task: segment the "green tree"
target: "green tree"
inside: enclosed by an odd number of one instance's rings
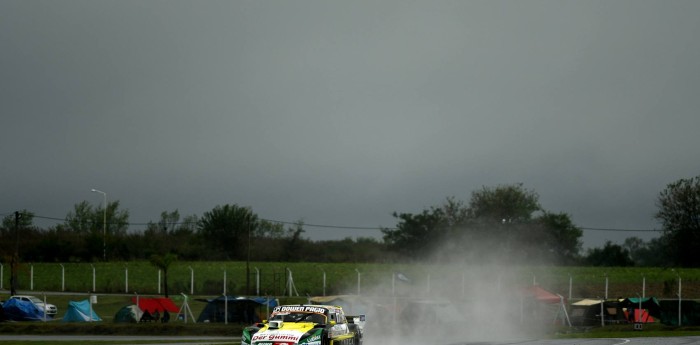
[[[663,236],[668,246],[668,252],[675,265],[690,267],[700,266],[700,257],[696,254],[700,246],[700,176],[688,179],[681,179],[669,184],[660,193],[657,201],[658,211],[655,216],[663,225]]]
[[[15,243],[13,246],[4,246],[12,248],[12,249],[3,253],[4,261],[9,257],[10,264],[10,295],[16,295],[18,284],[18,276],[17,271],[20,261],[19,246],[20,242],[26,242],[24,241],[20,241],[20,232],[32,225],[33,213],[26,210],[15,212],[5,217],[2,222],[3,232],[4,237],[9,237],[13,239],[11,243]]]
[[[471,247],[475,250],[484,250],[484,244],[491,248],[491,252],[516,261],[526,260],[533,263],[548,263],[573,264],[577,260],[581,245],[582,230],[575,226],[569,216],[564,213],[552,213],[545,210],[540,206],[538,193],[525,189],[521,183],[512,185],[500,185],[494,188],[485,187],[473,193],[469,205],[468,213],[472,219],[464,228],[469,240],[474,243]]]
[[[614,244],[608,240],[602,248],[597,248],[589,249],[587,255],[584,259],[584,263],[588,265],[594,266],[617,267],[622,267],[633,266],[634,263],[630,257],[630,252],[618,244]]]
[[[168,287],[168,270],[173,262],[177,261],[177,255],[170,253],[162,255],[156,254],[151,255],[149,259],[151,264],[159,269],[163,271],[163,276],[164,296],[169,298]]]
[[[214,249],[218,251],[220,258],[244,260],[247,258],[249,246],[252,235],[257,230],[258,218],[249,207],[243,207],[236,205],[227,204],[222,206],[217,206],[210,211],[204,213],[199,222],[198,228],[200,236],[204,241],[208,248]]]
[[[300,261],[303,257],[305,250],[302,249],[302,244],[305,240],[300,235],[305,232],[304,227],[303,221],[297,221],[294,225],[294,227],[288,229],[288,238],[285,244],[284,257],[283,255],[284,261],[288,261],[295,262]]]
[[[34,213],[24,209],[17,212],[19,213],[18,224],[21,229],[33,228]],[[15,214],[14,212],[4,217],[0,226],[0,230],[4,233],[14,233],[15,227]]]
[[[171,212],[165,211],[161,212],[159,222],[149,222],[143,235],[147,246],[146,250],[149,255],[153,253],[157,254],[162,253],[172,252],[191,259],[195,250],[196,242],[193,238],[197,228],[197,217],[193,215],[185,217],[181,220],[178,209]]]
[[[161,212],[160,219],[157,223],[149,222],[147,225],[146,231],[155,234],[166,235],[170,231],[174,231],[178,227],[180,219],[180,215],[177,209],[171,212],[165,211]]]
[[[105,249],[107,257],[111,257],[112,250],[117,238],[125,236],[129,223],[129,214],[128,210],[119,210],[119,201],[115,200],[106,204],[106,218],[104,207],[93,208],[86,200],[74,205],[74,211],[68,213],[64,223],[58,230],[66,229],[80,234],[86,237],[86,245],[92,258],[97,258],[101,257]]]
[[[628,251],[632,260],[636,266],[651,267],[667,267],[672,265],[672,261],[669,260],[669,256],[666,254],[668,247],[664,242],[664,238],[654,238],[647,242],[637,237],[632,237],[625,239],[622,247]]]
[[[399,219],[395,229],[382,229],[385,243],[393,251],[405,256],[425,258],[430,257],[437,260],[457,260],[467,262],[487,262],[495,259],[518,262],[526,261],[533,263],[561,263],[572,264],[577,260],[581,245],[580,238],[582,234],[581,229],[575,226],[567,214],[547,212],[540,207],[537,193],[524,188],[522,184],[501,185],[494,188],[484,187],[473,193],[467,208],[461,201],[449,197],[442,206],[424,210],[422,214],[394,213],[394,217]]]
[[[2,218],[2,222],[0,225],[0,235],[2,239],[3,246],[0,246],[0,255],[5,262],[9,261],[15,253],[15,251],[20,251],[20,247],[27,242],[26,232],[30,230],[32,231],[36,230],[33,224],[34,214],[25,209],[20,211],[14,212]]]
[[[395,229],[385,228],[381,229],[383,234],[383,238],[389,249],[408,257],[419,258],[426,258],[431,255],[438,244],[442,242],[446,233],[445,218],[443,210],[439,208],[432,208],[429,210],[424,210],[421,214],[400,213],[393,212],[393,216],[399,220]]]
[[[483,219],[505,223],[512,223],[528,221],[532,218],[534,212],[542,210],[538,200],[539,196],[534,191],[526,190],[521,183],[510,185],[503,185],[493,188],[484,186],[481,190],[473,192],[469,204],[469,214],[471,218],[479,219]]]
[[[90,232],[97,231],[97,227],[96,225],[103,216],[102,214],[96,215],[91,204],[87,201],[83,201],[74,205],[74,210],[66,215],[64,226],[71,231],[82,234],[89,234]]]
[[[540,251],[551,254],[550,259],[559,264],[575,264],[579,258],[579,254],[582,246],[581,238],[583,234],[582,230],[574,224],[568,214],[546,212],[535,219],[543,226],[543,230],[546,234],[544,241],[540,244],[541,246]]]
[[[253,233],[253,237],[259,239],[265,238],[272,239],[279,239],[284,237],[284,224],[276,222],[272,222],[265,220],[260,220],[257,227],[255,232]]]

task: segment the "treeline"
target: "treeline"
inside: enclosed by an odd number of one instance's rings
[[[662,223],[664,231],[660,237],[647,242],[635,237],[629,238],[622,244],[607,243],[602,247],[583,252],[581,248],[582,230],[574,224],[568,214],[550,212],[541,207],[538,194],[520,184],[485,187],[473,192],[468,203],[448,197],[444,204],[428,208],[419,213],[394,213],[397,223],[395,227],[382,229],[383,239],[365,238],[317,241],[304,237],[304,225],[301,221],[290,226],[261,219],[248,207],[231,204],[217,206],[200,217],[193,215],[181,217],[178,211],[162,212],[157,222],[149,222],[145,230],[137,233],[128,231],[128,210],[120,210],[118,200],[94,208],[86,201],[76,204],[63,223],[47,229],[40,229],[33,225],[34,214],[26,209],[3,218],[0,228],[0,254],[4,263],[16,258],[25,262],[91,262],[105,260],[139,260],[167,254],[183,260],[212,260],[314,262],[424,262],[505,263],[611,266],[665,266],[698,267],[700,258],[695,254],[700,247],[700,177],[682,179],[668,185],[658,196],[659,211],[655,216]]]
[[[210,231],[188,223],[170,223],[173,228],[163,227],[163,222],[152,224],[143,232],[131,233],[124,231],[111,231],[113,225],[104,237],[100,223],[94,231],[80,232],[62,225],[43,230],[33,226],[20,226],[16,232],[14,227],[3,226],[0,230],[0,254],[3,262],[10,262],[16,250],[21,262],[93,262],[102,261],[105,256],[107,261],[150,260],[154,255],[175,254],[179,260],[196,261],[214,261],[227,260],[244,261],[248,259],[256,261],[319,262],[382,262],[387,259],[386,246],[375,238],[364,238],[327,241],[315,241],[302,237],[303,227],[301,223],[292,228],[284,230],[281,225],[269,224],[258,224],[259,228],[252,231],[248,240],[246,231],[238,235],[244,237],[239,239],[230,234],[221,234],[216,231]],[[21,215],[26,221],[33,217],[30,212],[22,211]],[[171,220],[177,219],[177,211],[168,214]],[[239,208],[234,205],[226,205],[221,208]],[[272,228],[261,229],[268,226]]]

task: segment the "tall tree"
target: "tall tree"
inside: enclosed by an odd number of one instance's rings
[[[197,216],[192,216],[184,217],[181,222],[179,212],[177,209],[171,212],[165,211],[161,212],[159,222],[149,222],[144,233],[144,238],[148,244],[148,249],[149,253],[161,253],[172,252],[180,254],[185,254],[189,252],[192,247],[191,238],[196,231],[197,221]]]
[[[597,248],[589,249],[587,255],[584,259],[585,263],[592,266],[621,267],[633,266],[634,264],[630,256],[629,251],[622,246],[617,244],[614,244],[608,240],[602,248]]]
[[[541,244],[540,251],[550,254],[550,259],[559,264],[575,264],[579,258],[579,254],[582,246],[581,238],[583,234],[582,230],[574,224],[568,214],[546,212],[535,219],[543,226],[543,230],[546,234],[545,239]]]
[[[119,201],[115,200],[106,204],[106,212],[104,207],[93,208],[86,200],[74,205],[74,211],[67,214],[64,224],[58,229],[68,229],[82,235],[87,235],[86,244],[95,259],[102,256],[102,251],[106,250],[108,258],[110,251],[110,245],[113,237],[125,235],[129,224],[128,220],[129,216],[128,210],[119,210]]]
[[[10,269],[11,273],[10,278],[10,295],[16,295],[18,284],[17,272],[20,259],[19,249],[20,237],[20,232],[26,226],[31,226],[34,214],[26,210],[21,211],[17,211],[3,219],[2,226],[8,229],[7,234],[12,233],[12,235],[14,245],[12,246],[13,250],[10,255],[10,261],[11,265]]]
[[[383,239],[390,249],[409,257],[418,258],[424,258],[431,254],[433,249],[443,240],[446,232],[444,212],[439,208],[432,208],[429,210],[425,210],[419,214],[403,213],[399,214],[394,211],[393,216],[399,220],[396,229],[382,228],[383,235]]]
[[[541,208],[537,193],[524,188],[522,184],[501,185],[494,188],[486,187],[472,193],[472,197],[466,208],[461,201],[449,197],[442,206],[424,210],[422,214],[396,213],[392,214],[399,220],[395,229],[382,229],[384,240],[390,249],[405,256],[426,258],[428,255],[437,260],[458,260],[467,262],[490,261],[495,258],[508,261],[524,261],[535,263],[572,263],[577,259],[581,244],[582,231],[575,226],[567,214],[549,213]]]
[[[636,266],[651,267],[667,267],[672,266],[673,261],[669,260],[669,255],[667,255],[668,246],[666,245],[663,237],[655,238],[647,242],[637,237],[628,237],[621,246],[628,251],[632,260]]]
[[[657,202],[658,210],[655,217],[661,221],[663,228],[663,236],[669,246],[668,248],[675,265],[694,267],[700,266],[700,257],[696,254],[700,246],[700,176],[688,179],[681,179],[667,185],[665,189],[660,192]]]
[[[283,224],[276,222],[272,222],[265,220],[261,220],[258,222],[258,226],[256,230],[253,234],[253,237],[259,239],[263,238],[274,239],[278,239],[283,238],[285,233]]]
[[[171,212],[165,211],[161,212],[160,219],[157,223],[148,222],[146,231],[155,234],[165,235],[169,232],[175,231],[175,229],[179,226],[180,216],[178,209]]]
[[[287,230],[288,234],[288,238],[285,242],[283,258],[284,258],[284,261],[296,262],[303,258],[302,254],[306,251],[301,248],[301,244],[303,241],[301,234],[305,232],[304,227],[303,221],[299,220],[294,225],[294,227],[291,227]]]
[[[508,223],[521,222],[530,220],[534,212],[542,210],[538,200],[539,196],[533,191],[525,189],[521,183],[510,185],[502,185],[492,188],[484,186],[481,190],[473,192],[469,205],[469,213],[472,218],[494,220],[499,222]]]
[[[205,242],[210,248],[218,250],[222,258],[238,259],[241,260],[246,259],[248,247],[249,239],[257,229],[258,218],[249,207],[242,207],[235,204],[228,204],[221,206],[217,206],[210,211],[204,213],[199,222],[199,234]]]
[[[150,260],[149,258],[150,263],[159,269],[163,271],[164,296],[169,298],[168,287],[168,270],[172,263],[177,260],[177,255],[170,253],[162,255],[156,254],[151,255]]]
[[[25,229],[33,227],[34,213],[24,209],[19,212],[19,217],[18,222],[19,228]],[[0,225],[0,229],[4,232],[14,232],[15,226],[15,212],[9,214],[2,219],[2,223]]]

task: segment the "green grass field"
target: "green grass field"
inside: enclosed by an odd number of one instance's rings
[[[170,267],[168,274],[169,295],[190,294],[201,296],[214,296],[223,294],[225,274],[227,294],[236,295],[254,295],[259,288],[259,295],[281,296],[289,294],[286,288],[287,274],[291,269],[295,290],[301,295],[322,295],[324,291],[323,277],[325,273],[325,294],[357,294],[359,270],[361,294],[392,295],[392,272],[400,272],[411,279],[411,284],[415,287],[425,286],[425,292],[448,285],[454,290],[455,286],[468,285],[474,282],[506,286],[523,286],[536,283],[543,287],[568,297],[570,278],[573,298],[598,297],[604,295],[606,275],[608,280],[608,294],[611,298],[619,296],[627,297],[642,293],[642,280],[645,279],[645,295],[661,298],[675,298],[677,292],[678,276],[682,277],[682,291],[684,298],[700,298],[700,269],[629,268],[528,266],[508,268],[498,266],[486,267],[476,267],[449,265],[420,265],[367,264],[287,263],[251,262],[249,266],[250,274],[246,281],[246,262],[177,262]],[[159,287],[158,270],[146,261],[134,262],[38,264],[23,263],[18,270],[19,291],[38,291],[109,294],[164,294],[164,289]],[[4,264],[0,289],[9,290],[10,280],[9,264]],[[261,283],[256,284],[257,272]],[[190,285],[194,273],[194,287]],[[166,278],[161,274],[161,282]]]
[[[487,287],[523,287],[535,283],[549,290],[567,297],[570,284],[573,299],[602,297],[605,292],[605,281],[607,276],[609,298],[632,297],[642,293],[642,280],[645,280],[645,296],[675,299],[678,286],[678,276],[682,278],[683,299],[700,299],[700,269],[617,268],[527,266],[506,268],[501,266],[475,267],[453,265],[285,263],[250,262],[249,295],[256,295],[256,271],[260,273],[259,295],[280,297],[280,303],[305,303],[308,296],[321,296],[324,291],[323,277],[325,273],[325,295],[359,293],[369,296],[389,296],[393,293],[414,296],[453,296],[463,294],[469,296],[474,286]],[[11,334],[153,334],[183,335],[212,334],[227,336],[239,336],[242,324],[185,324],[181,321],[167,324],[115,324],[111,321],[120,308],[131,303],[133,296],[159,295],[158,270],[146,261],[132,262],[90,263],[23,263],[18,271],[19,291],[23,294],[31,294],[55,304],[60,309],[56,319],[62,318],[70,300],[86,300],[91,294],[98,295],[94,310],[104,321],[92,324],[71,324],[56,320],[45,323],[0,323],[0,333]],[[246,262],[177,262],[171,266],[168,277],[170,296],[178,306],[182,305],[184,293],[190,296],[189,304],[196,319],[206,304],[200,300],[221,295],[224,289],[224,273],[226,277],[226,290],[229,295],[246,295]],[[584,333],[566,331],[556,336],[614,337],[617,330],[628,336],[673,336],[678,329],[653,324],[646,331],[634,333],[627,327],[616,329],[612,327],[589,330]],[[0,301],[9,297],[9,264],[3,264]],[[293,297],[288,297],[286,281],[288,271],[292,272],[294,284]],[[400,272],[411,280],[407,283],[392,279],[395,272]],[[190,294],[191,272],[194,272],[194,293]],[[696,329],[684,328],[680,331],[698,334]],[[93,266],[95,271],[93,289]]]

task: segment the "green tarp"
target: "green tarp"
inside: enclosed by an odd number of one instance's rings
[[[128,305],[121,308],[116,314],[114,318],[114,322],[119,323],[138,323],[141,319],[143,313],[139,307],[135,305]]]
[[[680,305],[681,311],[681,326],[689,326],[700,325],[700,303],[690,300],[682,300]],[[661,322],[667,325],[678,326],[678,321],[679,305],[678,300],[660,300],[661,312]]]

